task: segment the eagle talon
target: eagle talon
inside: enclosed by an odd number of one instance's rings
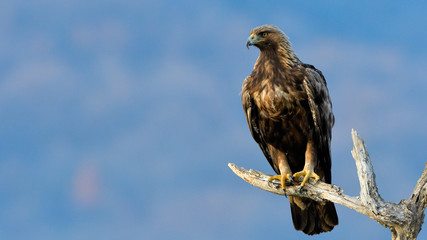
[[[292,175],[290,174],[286,174],[284,175],[279,175],[271,176],[268,180],[269,184],[270,183],[274,180],[280,180],[281,184],[281,188],[284,190],[285,190],[285,186],[290,186],[286,183],[288,179],[289,182],[293,182],[293,180],[291,180]]]
[[[292,175],[288,175],[288,177],[286,178],[289,178],[285,181],[285,185],[288,186],[293,186],[294,184],[294,180],[295,180],[293,176]]]
[[[300,185],[302,187],[304,186],[307,181],[311,178],[314,178],[315,182],[316,183],[320,178],[314,171],[308,170],[309,171],[304,170],[299,172],[298,172],[293,175],[294,178],[298,180],[299,180],[300,177],[304,176],[303,180]]]
[[[286,189],[283,189],[284,196],[287,198],[288,196],[287,197]]]

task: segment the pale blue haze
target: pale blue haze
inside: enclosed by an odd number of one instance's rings
[[[333,131],[333,183],[340,185],[349,195],[358,195],[359,187],[354,162],[350,153],[352,146],[350,132],[354,127],[366,141],[375,169],[380,192],[385,199],[396,202],[409,196],[427,160],[427,1],[216,1],[36,0],[32,1],[2,0],[0,8],[0,239],[78,240],[83,239],[277,239],[390,239],[390,231],[369,218],[339,206],[340,225],[332,232],[313,237],[294,231],[287,199],[258,190],[236,177],[227,167],[228,162],[272,174],[270,167],[250,135],[241,105],[239,93],[244,78],[250,73],[258,54],[257,48],[246,49],[245,43],[251,29],[262,24],[275,24],[289,36],[295,51],[302,61],[312,64],[323,71],[331,94],[336,121]],[[423,229],[418,239],[427,239],[427,231]]]

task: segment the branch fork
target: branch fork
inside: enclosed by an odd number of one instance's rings
[[[303,189],[299,186],[288,186],[284,192],[281,188],[280,181],[274,180],[270,183],[268,180],[270,176],[255,170],[247,170],[230,163],[228,165],[235,174],[254,186],[266,191],[281,195],[304,197],[320,202],[325,201],[330,201],[345,206],[370,217],[391,230],[393,240],[415,239],[421,230],[424,219],[424,211],[427,206],[427,163],[421,176],[416,185],[412,194],[409,198],[398,203],[391,203],[381,198],[376,184],[374,170],[364,141],[354,129],[352,129],[353,149],[351,152],[356,164],[360,187],[360,196],[355,197],[346,195],[342,189],[336,185],[327,184],[323,182],[314,183],[313,181],[307,182]]]

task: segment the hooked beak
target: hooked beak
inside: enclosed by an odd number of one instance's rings
[[[252,46],[256,44],[255,39],[255,37],[252,33],[247,40],[246,45],[246,46],[249,50],[249,46]]]

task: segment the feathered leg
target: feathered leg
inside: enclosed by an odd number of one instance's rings
[[[317,155],[313,141],[308,141],[306,150],[305,155],[305,162],[304,169],[301,171],[294,174],[293,177],[298,181],[302,176],[304,177],[300,185],[302,188],[305,184],[309,179],[310,178],[314,178],[316,182],[320,179],[320,176],[315,173],[314,170],[317,164]]]
[[[273,180],[280,180],[283,191],[286,187],[286,181],[287,181],[292,184],[293,180],[292,172],[287,159],[286,154],[280,151],[279,151],[271,145],[268,145],[270,151],[274,157],[273,159],[276,173],[280,173],[280,175],[278,175],[270,177],[268,181],[270,182]]]

